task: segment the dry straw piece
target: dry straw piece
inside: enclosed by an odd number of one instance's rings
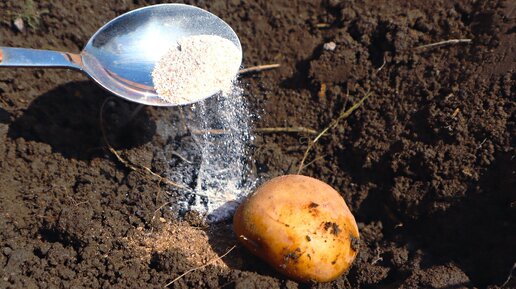
[[[178,105],[192,103],[204,99],[221,91],[226,92],[230,91],[234,80],[240,67],[242,55],[240,50],[234,43],[227,39],[213,35],[196,35],[183,38],[178,41],[178,45],[169,49],[165,55],[158,61],[152,73],[154,85],[159,96],[171,104]]]

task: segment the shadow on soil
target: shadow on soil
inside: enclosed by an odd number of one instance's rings
[[[514,174],[516,170],[516,160],[509,154],[500,154],[477,183],[479,189],[474,189],[472,195],[459,204],[443,212],[431,215],[411,225],[411,230],[434,255],[454,260],[468,276],[475,286],[482,287],[492,284],[502,284],[506,279],[515,261],[516,251],[516,234],[514,228],[514,221],[516,217],[514,189],[516,185]]]
[[[321,54],[323,50],[323,45],[321,44],[315,48],[310,56],[305,59],[296,62],[295,67],[296,68],[295,72],[292,76],[287,79],[283,80],[280,84],[280,88],[293,89],[304,89],[313,90],[313,89],[310,77],[310,62],[313,60],[318,58]]]
[[[253,278],[262,278],[258,276],[267,276],[282,279],[286,278],[273,270],[270,266],[260,259],[253,255],[238,242],[237,237],[234,233],[232,227],[232,219],[227,221],[211,225],[205,230],[209,238],[209,243],[218,256],[221,256],[228,252],[230,248],[236,245],[236,247],[224,258],[222,260],[227,266],[233,270],[247,271],[256,273],[259,275]],[[247,276],[247,278],[251,278],[251,276]]]
[[[67,158],[87,160],[102,153],[105,146],[102,135],[99,118],[102,104],[107,99],[103,115],[106,133],[110,143],[115,149],[125,149],[139,146],[150,141],[156,130],[155,123],[149,119],[147,112],[138,105],[115,97],[90,81],[79,81],[65,84],[43,94],[35,99],[25,111],[23,115],[14,120],[10,126],[8,134],[11,139],[19,138],[46,143],[52,147],[53,151],[58,152]]]
[[[467,195],[459,202],[441,211],[418,217],[414,220],[408,220],[398,215],[391,208],[396,206],[386,192],[393,186],[392,181],[395,173],[388,167],[392,160],[388,158],[381,158],[372,171],[363,169],[364,157],[357,151],[350,149],[337,154],[345,165],[345,172],[358,184],[375,183],[375,188],[371,189],[367,197],[362,203],[360,209],[355,213],[358,219],[367,223],[377,220],[381,221],[385,228],[393,228],[399,222],[407,226],[408,240],[416,240],[440,262],[445,264],[451,261],[467,274],[473,286],[482,288],[490,284],[502,284],[507,278],[516,259],[516,233],[513,220],[516,220],[516,196],[513,191],[516,186],[516,159],[512,152],[499,153],[491,164],[483,173],[478,181],[470,181]],[[413,179],[430,174],[423,167],[418,167],[419,160],[416,156],[413,162],[415,166],[412,170],[419,172]],[[437,200],[430,197],[422,200],[420,208],[431,207]],[[384,229],[383,233],[386,239],[395,238],[399,233],[395,230]],[[395,143],[386,155],[391,156],[402,149]],[[424,178],[420,181],[427,182],[431,181]],[[404,215],[415,216],[414,213]],[[436,264],[434,259],[430,264]]]
[[[10,117],[9,113],[3,109],[1,107],[0,110],[0,123],[9,123]]]

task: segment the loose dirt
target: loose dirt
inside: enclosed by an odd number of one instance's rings
[[[245,96],[260,117],[255,120],[255,128],[302,127],[320,130],[368,91],[374,93],[357,112],[319,141],[310,155],[304,173],[322,179],[341,192],[360,225],[360,254],[348,274],[329,284],[299,284],[284,279],[240,247],[224,258],[225,266],[218,264],[193,272],[170,286],[180,288],[500,288],[516,260],[515,137],[515,7],[512,1],[397,1],[261,0],[257,1],[189,1],[218,15],[233,27],[242,40],[245,66],[280,62],[281,68],[242,77]],[[229,222],[205,228],[192,213],[183,222],[177,219],[185,214],[171,209],[168,203],[181,193],[144,174],[127,169],[106,148],[99,125],[100,105],[111,96],[76,71],[1,69],[0,82],[0,288],[155,288],[165,285],[180,274],[229,249],[236,241]],[[160,1],[77,1],[63,3],[59,1],[0,1],[0,45],[51,49],[78,52],[100,26],[123,12]],[[162,122],[179,120],[179,110],[147,107],[137,112],[137,105],[117,99],[108,99],[104,114],[108,142],[126,159],[164,175],[180,159],[164,148],[172,142],[161,133]],[[254,141],[255,174],[267,178],[295,171],[312,135],[292,133],[258,133]],[[22,33],[13,28],[13,21],[23,13],[23,19],[32,19]],[[420,46],[452,39],[472,39],[466,42],[416,49]],[[33,2],[37,12],[29,15],[27,5]],[[192,137],[186,133],[177,136],[186,142]],[[196,245],[201,255],[190,255]]]

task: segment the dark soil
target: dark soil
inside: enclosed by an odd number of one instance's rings
[[[243,77],[246,97],[260,118],[255,121],[255,127],[304,127],[321,130],[367,91],[374,93],[353,115],[323,138],[308,158],[317,160],[302,172],[325,181],[342,193],[359,223],[361,235],[359,256],[348,274],[328,284],[300,284],[284,279],[240,247],[223,259],[229,268],[211,266],[187,275],[170,287],[181,288],[499,288],[507,279],[516,260],[516,192],[515,108],[516,30],[514,1],[433,1],[429,0],[397,1],[354,0],[198,1],[189,2],[214,12],[233,26],[243,42],[245,66],[280,62],[281,68]],[[176,250],[152,253],[152,259],[144,262],[126,240],[140,232],[151,234],[163,226],[163,220],[176,223],[177,214],[165,206],[170,188],[148,175],[129,170],[106,149],[99,124],[100,106],[110,95],[77,72],[64,70],[0,69],[0,288],[159,288],[195,265],[186,262],[187,253]],[[160,1],[30,1],[0,1],[0,45],[49,49],[78,52],[102,23],[126,11]],[[157,124],[176,110],[146,107],[128,122],[127,118],[137,105],[116,99],[109,101],[105,111],[107,137],[124,158],[162,173],[164,169],[160,156],[164,146]],[[304,152],[308,135],[287,133],[257,134],[254,153],[257,173],[264,178],[295,172]],[[227,222],[206,228],[213,248],[220,256],[236,241]],[[416,49],[416,47],[449,39],[471,39],[471,43],[459,43]],[[12,21],[19,16],[26,20],[24,32],[17,31]],[[323,48],[328,41],[337,44],[334,51]],[[198,225],[193,217],[187,217],[191,225]],[[512,280],[505,287],[516,286]]]

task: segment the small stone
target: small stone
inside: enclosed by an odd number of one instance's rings
[[[19,17],[14,20],[14,25],[16,29],[20,32],[23,32],[24,30],[24,22],[22,18]]]
[[[9,247],[4,247],[2,251],[5,256],[7,256],[11,255],[12,251],[13,250]]]
[[[334,51],[336,48],[336,43],[334,42],[328,42],[323,45],[323,49],[329,51]]]
[[[159,220],[160,222],[165,223],[166,221],[166,219],[162,217],[160,217]]]

